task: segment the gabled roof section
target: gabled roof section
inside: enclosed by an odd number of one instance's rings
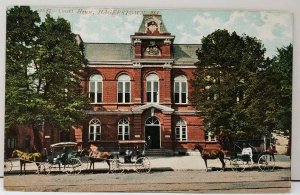
[[[196,51],[199,49],[201,49],[201,44],[174,44],[173,47],[173,55],[175,62],[179,63],[182,62],[189,62],[194,63],[198,61],[198,56],[197,58]]]
[[[88,61],[88,62],[111,61],[130,61],[132,58],[132,51],[133,49],[131,44],[129,43],[84,43],[85,52],[85,56]],[[194,63],[198,61],[197,54],[196,56],[196,51],[201,48],[201,44],[173,44],[173,55],[175,62],[176,63],[187,62]]]
[[[138,34],[144,34],[146,31],[146,26],[149,21],[155,21],[157,24],[158,22],[160,34],[170,34],[167,30],[165,25],[162,19],[162,16],[160,15],[145,14],[143,17],[143,19],[138,31]]]
[[[156,110],[161,110],[163,112],[170,112],[170,113],[174,112],[174,109],[171,108],[166,106],[154,103],[148,103],[150,104],[143,105],[132,109],[133,112],[142,112],[148,109],[153,108],[158,109]]]
[[[90,62],[96,61],[127,61],[131,60],[131,54],[132,48],[130,43],[84,43],[84,50],[86,59]]]

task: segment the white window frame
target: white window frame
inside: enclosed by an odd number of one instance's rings
[[[131,80],[129,76],[125,74],[118,76],[117,94],[118,103],[126,103],[130,103],[131,101],[131,84],[130,80]],[[126,93],[126,83],[129,83],[129,101],[127,102],[125,101]],[[122,83],[122,101],[120,102],[119,99],[119,83]]]
[[[102,103],[103,101],[103,77],[99,74],[93,74],[95,75],[91,75],[89,79],[89,98],[91,98],[91,83],[94,83],[94,101],[89,103],[93,104]],[[99,87],[99,83],[101,86],[101,92],[100,90],[101,96],[101,101],[98,101],[98,93],[97,93],[100,86]]]
[[[188,84],[187,79],[184,75],[180,75],[180,76],[175,77],[174,82],[174,103],[176,104],[188,104]],[[175,88],[176,84],[176,83],[180,84],[179,85],[179,102],[176,102],[176,89],[175,91],[176,87]],[[185,102],[183,103],[183,99],[182,94],[183,89],[182,86],[184,82],[186,86],[186,93],[185,91],[186,95]]]
[[[159,103],[160,89],[159,77],[156,74],[152,73],[148,75],[146,79],[146,101],[147,103]],[[156,83],[156,81],[158,86],[157,87],[157,101],[155,102],[154,99],[154,83]],[[149,102],[148,100],[148,92],[152,93],[151,94],[151,97]],[[150,92],[148,89],[148,82],[150,82]]]
[[[101,139],[101,123],[99,119],[92,119],[89,124],[89,141],[100,141]],[[93,127],[93,132],[91,132],[91,127]],[[99,132],[97,132],[97,127],[99,127]],[[91,134],[93,134],[93,139],[91,139]],[[97,134],[99,137],[99,139],[97,139]]]
[[[121,119],[118,123],[118,140],[129,140],[130,138],[130,128],[129,121],[126,119]],[[126,126],[128,129],[128,133],[125,132]],[[128,137],[128,139],[125,139],[126,134]],[[122,136],[122,139],[119,139],[119,136]],[[121,127],[121,132],[119,131],[120,129]]]
[[[213,135],[212,132],[208,131],[209,132],[205,132],[205,141],[208,142],[216,142],[217,140],[216,135]]]
[[[188,139],[188,134],[187,123],[183,120],[181,120],[176,123],[175,132],[175,139],[178,141],[187,141]],[[185,138],[183,137],[184,133],[183,134],[184,129],[185,127]]]

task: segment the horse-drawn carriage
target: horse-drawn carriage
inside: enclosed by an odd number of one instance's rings
[[[50,147],[50,151],[46,153],[46,158],[44,162],[42,164],[42,170],[49,174],[52,171],[62,171],[66,173],[73,173],[77,174],[81,172],[84,163],[82,162],[85,157],[82,153],[81,151],[78,151],[77,144],[76,142],[59,142],[61,143],[52,144]]]
[[[234,141],[233,144],[233,150],[230,154],[232,155],[225,157],[226,161],[226,167],[229,167],[233,169],[231,170],[238,171],[243,171],[248,167],[253,167],[257,165],[261,171],[271,171],[274,169],[275,165],[275,156],[276,150],[275,146],[271,141],[271,139],[264,138],[264,139],[239,140]]]
[[[116,159],[112,159],[111,164],[111,171],[115,173],[121,173],[125,171],[123,170],[131,170],[135,171],[139,173],[149,173],[151,169],[150,162],[150,161],[145,155],[145,141],[141,140],[143,141],[119,141],[119,150]]]

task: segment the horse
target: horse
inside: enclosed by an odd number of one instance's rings
[[[222,164],[222,169],[224,172],[225,166],[225,164],[224,159],[225,155],[223,151],[221,149],[211,148],[203,148],[200,144],[196,144],[194,148],[194,150],[198,149],[205,163],[206,167],[206,171],[208,171],[207,164],[207,159],[215,159],[219,158]]]
[[[93,173],[94,171],[94,166],[95,162],[99,162],[106,161],[107,165],[108,163],[109,168],[109,172],[111,172],[111,168],[110,159],[114,159],[113,154],[112,154],[108,152],[104,152],[92,150],[89,153],[90,165],[89,169],[91,170],[92,165],[93,167]]]
[[[12,153],[12,157],[19,157],[20,161],[20,176],[22,173],[22,168],[24,169],[24,173],[26,176],[26,163],[36,163],[36,164],[38,168],[38,174],[40,171],[40,164],[42,161],[42,154],[38,152],[33,153],[29,153],[23,152],[19,150],[14,150]]]

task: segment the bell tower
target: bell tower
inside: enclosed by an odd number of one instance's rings
[[[150,62],[152,58],[153,59],[164,59],[168,61],[172,59],[172,49],[171,51],[172,46],[175,36],[171,35],[167,30],[162,20],[162,15],[144,15],[142,22],[138,31],[133,35],[131,35],[131,41],[134,47],[134,54],[133,59],[149,59]]]

